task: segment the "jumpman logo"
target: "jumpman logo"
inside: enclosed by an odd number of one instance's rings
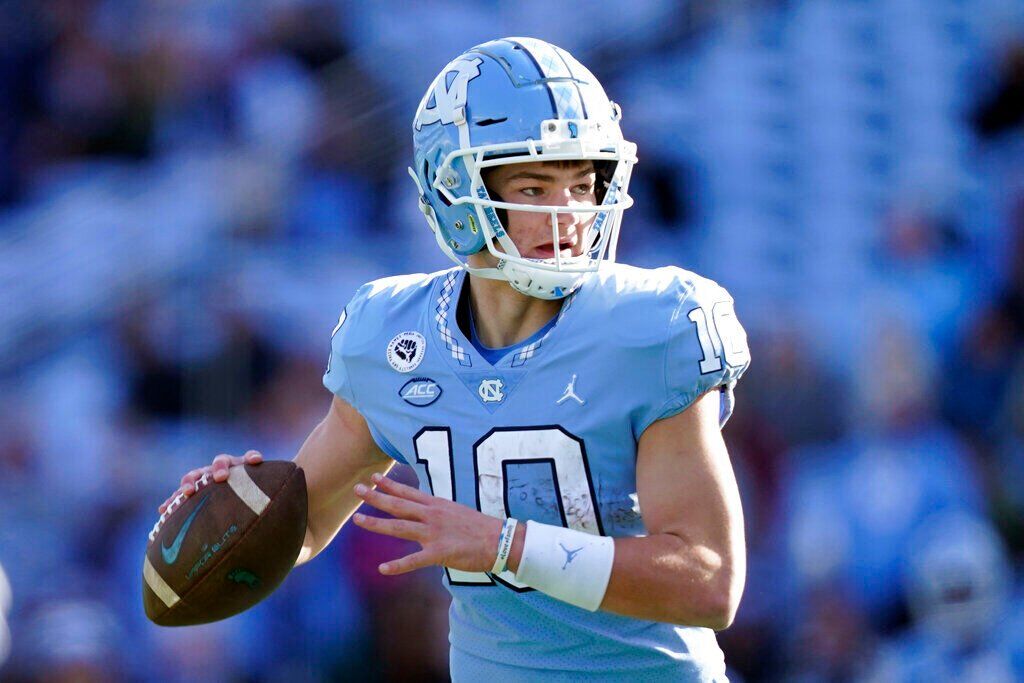
[[[582,545],[580,548],[573,550],[566,548],[563,544],[559,543],[559,545],[566,554],[566,560],[562,568],[564,571],[568,565],[583,548]]]
[[[578,402],[580,405],[584,405],[586,401],[578,396],[575,391],[575,385],[577,378],[577,374],[574,373],[571,379],[568,383],[564,391],[564,395],[555,403],[559,405],[571,398]]]

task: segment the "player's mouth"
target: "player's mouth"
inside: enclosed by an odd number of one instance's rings
[[[573,233],[562,238],[559,244],[559,250],[562,258],[567,258],[575,256],[579,256],[582,252],[580,248],[579,239],[577,235]],[[547,243],[533,248],[527,255],[529,258],[548,259],[554,258],[555,254],[555,250],[553,244]]]

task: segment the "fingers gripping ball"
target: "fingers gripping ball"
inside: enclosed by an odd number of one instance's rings
[[[196,482],[196,492],[188,497],[180,495],[172,501],[150,534],[143,569],[143,601],[147,617],[159,625],[170,626],[194,625],[223,619],[252,607],[273,592],[292,568],[303,543],[307,521],[307,495],[304,472],[290,461],[272,461],[257,465],[241,465],[230,468],[227,482],[216,483],[208,475]]]

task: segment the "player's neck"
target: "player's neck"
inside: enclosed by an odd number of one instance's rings
[[[482,278],[470,275],[465,282],[469,287],[470,304],[477,335],[481,343],[488,348],[503,348],[527,339],[549,322],[561,309],[563,300],[545,300],[525,295],[515,290],[505,281]]]

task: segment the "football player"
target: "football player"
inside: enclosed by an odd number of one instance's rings
[[[725,665],[713,631],[728,627],[736,611],[746,575],[743,523],[737,486],[720,430],[732,411],[732,388],[750,362],[746,340],[728,293],[714,282],[676,267],[646,270],[613,263],[636,148],[620,132],[620,110],[589,71],[565,51],[540,40],[508,37],[471,48],[441,70],[414,115],[414,167],[419,206],[442,251],[458,265],[446,271],[380,279],[360,288],[339,317],[324,383],[334,396],[330,410],[294,458],[304,469],[309,492],[309,527],[299,564],[319,554],[349,518],[364,529],[417,542],[422,549],[379,565],[385,576],[440,564],[453,599],[450,613],[451,673],[454,681],[616,680],[725,681]],[[222,482],[230,465],[261,460],[252,451],[241,457],[223,456],[184,477],[179,492],[187,493],[205,472]],[[383,477],[395,461],[413,466],[419,477],[419,490]],[[364,502],[392,517],[352,514]]]

